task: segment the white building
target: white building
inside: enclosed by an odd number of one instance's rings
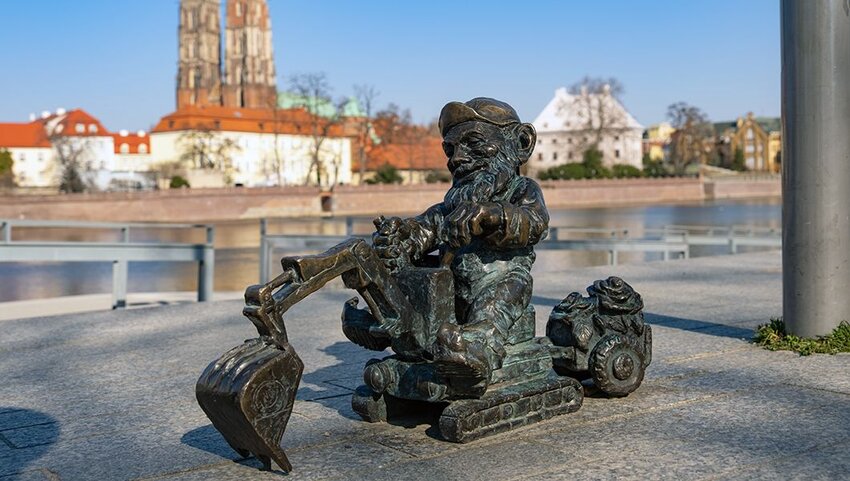
[[[644,129],[616,98],[607,93],[597,94],[584,93],[577,95],[570,95],[565,88],[560,88],[555,91],[555,95],[533,122],[538,134],[538,143],[529,162],[529,175],[536,175],[539,171],[566,163],[581,162],[585,150],[593,144],[597,136],[599,136],[597,147],[603,154],[603,161],[606,166],[617,164],[626,164],[642,168],[642,134]]]
[[[197,167],[203,157],[222,173],[226,182],[247,186],[292,185],[316,184],[316,173],[311,161],[314,143],[312,116],[302,109],[275,110],[220,107],[189,107],[179,110],[161,119],[150,135],[151,162],[154,166],[178,162],[188,168]],[[321,143],[319,159],[322,186],[351,183],[352,138],[346,134],[342,125],[335,125],[329,128]]]
[[[61,172],[61,159],[75,158],[83,171],[92,173],[107,172],[115,169],[114,143],[111,135],[98,120],[83,110],[77,109],[69,112],[59,108],[55,113],[45,111],[39,119],[32,115],[29,123],[0,123],[0,149],[8,150],[13,156],[13,168],[16,184],[21,187],[54,187],[59,184]]]
[[[139,131],[135,133],[131,133],[126,130],[122,130],[118,133],[112,134],[114,147],[114,165],[113,170],[120,172],[147,172],[152,170],[152,161],[150,141],[150,136],[144,131]]]
[[[13,162],[12,170],[16,185],[23,187],[48,187],[55,186],[58,176],[55,152],[41,123],[33,121],[28,123],[0,123],[0,150],[8,151],[11,155]]]

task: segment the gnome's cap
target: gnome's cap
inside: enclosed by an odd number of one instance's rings
[[[491,98],[479,97],[465,103],[457,102],[450,102],[443,107],[439,120],[440,133],[444,136],[453,127],[461,123],[469,121],[480,121],[499,126],[504,126],[520,122],[519,116],[513,108],[508,104]]]

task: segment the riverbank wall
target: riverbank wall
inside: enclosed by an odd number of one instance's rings
[[[199,189],[187,189],[144,192],[19,196],[0,196],[0,219],[75,220],[84,221],[185,222],[217,221],[271,217],[311,217],[331,215],[371,215],[377,212],[398,213],[417,213],[442,200],[448,184],[339,186],[332,192],[324,192],[312,187]],[[778,198],[782,195],[779,177],[618,179],[561,181],[547,181],[541,183],[548,208],[599,207],[690,202],[720,199]]]

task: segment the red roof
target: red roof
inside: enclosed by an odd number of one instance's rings
[[[186,106],[162,118],[152,131],[154,133],[194,130],[205,130],[239,132],[290,134],[297,135],[310,135],[314,117],[304,109],[257,109],[210,106],[203,107],[195,106]],[[334,137],[349,136],[344,125],[338,124],[330,127],[328,135]],[[325,120],[318,116],[319,125]]]
[[[110,135],[109,131],[103,126],[99,120],[81,109],[76,109],[65,113],[49,115],[51,116],[35,121],[43,125],[56,123],[55,124],[53,133],[65,136],[106,136]]]
[[[389,164],[401,170],[447,170],[447,159],[442,147],[442,141],[440,137],[428,136],[419,139],[415,142],[403,143],[385,143],[374,145],[367,154],[367,170],[374,171],[385,164]],[[359,171],[359,160],[355,154],[352,160],[352,171]]]
[[[31,122],[29,123],[0,123],[0,148],[50,148],[51,144],[41,123],[37,122]]]
[[[120,133],[114,133],[110,134],[114,140],[114,152],[117,154],[129,154],[150,153],[150,137],[142,131],[142,135],[130,133],[122,132]],[[127,146],[127,152],[122,152],[121,147],[126,144]],[[145,152],[140,152],[139,147],[143,145],[145,146]]]

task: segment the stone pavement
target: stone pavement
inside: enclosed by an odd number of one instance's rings
[[[582,290],[594,280],[617,272],[643,294],[655,336],[654,358],[641,389],[624,399],[587,398],[581,411],[463,446],[440,441],[427,421],[374,426],[360,421],[349,407],[349,392],[359,384],[363,365],[373,354],[345,341],[338,324],[341,305],[353,293],[334,287],[324,289],[295,307],[288,317],[289,336],[307,368],[283,444],[295,468],[289,479],[466,479],[849,479],[850,470],[850,355],[810,356],[765,351],[746,342],[756,325],[781,314],[780,254],[773,252],[545,273],[535,278],[539,333],[552,306],[572,290]],[[254,459],[239,459],[212,427],[194,400],[194,381],[208,362],[255,333],[235,301],[0,321],[0,480],[283,480],[282,474],[257,471]]]

